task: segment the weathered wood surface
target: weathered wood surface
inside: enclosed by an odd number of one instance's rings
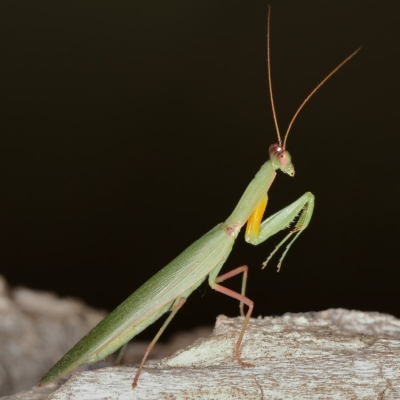
[[[82,302],[73,298],[61,299],[51,293],[36,291],[24,288],[10,288],[4,278],[0,275],[0,396],[30,388],[37,383],[40,376],[47,370],[89,330],[99,322],[107,314],[88,307]]]
[[[213,334],[207,340],[199,340],[184,350],[144,369],[137,388],[132,391],[131,384],[136,367],[112,367],[74,374],[67,382],[59,387],[61,383],[6,398],[32,400],[47,399],[58,400],[75,399],[198,399],[400,399],[400,321],[390,315],[335,309],[301,314],[286,314],[281,317],[269,317],[251,320],[243,344],[242,354],[244,361],[252,363],[254,367],[242,367],[233,360],[233,348],[241,326],[242,318],[219,317]]]
[[[21,287],[11,288],[0,274],[0,396],[8,395],[29,389],[38,382],[41,377],[46,372],[79,340],[93,327],[105,317],[106,313],[89,307],[79,300],[71,298],[60,298],[51,293],[36,291]],[[211,332],[212,328],[199,328],[189,332],[179,332],[172,337],[167,344],[157,344],[151,354],[152,358],[161,359],[190,344],[198,337],[207,337]],[[123,364],[134,364],[140,362],[148,343],[136,340],[128,346],[123,359]],[[113,360],[110,356],[105,363],[95,365],[112,365]]]

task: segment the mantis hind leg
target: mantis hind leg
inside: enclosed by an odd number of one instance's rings
[[[145,362],[150,352],[161,335],[173,318],[186,301],[186,297],[181,297],[177,303],[173,306],[171,314],[168,317],[150,344],[149,344],[143,357],[140,365],[136,373],[132,384],[132,388],[134,389],[137,385],[138,380]]]
[[[114,363],[115,366],[119,365],[124,354],[128,344],[128,342],[126,342],[120,349],[120,350],[116,359]]]

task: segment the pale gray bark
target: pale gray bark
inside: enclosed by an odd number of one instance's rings
[[[29,388],[38,383],[38,378],[43,374],[90,329],[94,326],[105,316],[104,312],[97,311],[72,298],[64,299],[57,298],[54,294],[21,288],[10,289],[5,280],[0,275],[0,396]]]
[[[279,399],[400,399],[400,320],[389,315],[337,309],[325,311],[252,319],[249,324],[242,347],[242,356],[244,361],[252,363],[255,367],[241,367],[233,357],[233,350],[243,321],[240,317],[232,319],[222,316],[218,318],[213,334],[208,339],[196,341],[193,345],[158,363],[149,365],[145,368],[135,390],[130,389],[136,367],[111,367],[93,371],[86,371],[75,374],[64,384],[57,383],[47,388],[37,389],[7,399],[75,399]]]
[[[20,287],[13,289],[8,286],[4,278],[0,276],[0,397],[29,389],[38,382],[41,377],[79,340],[107,314],[103,311],[99,311],[87,306],[81,301],[71,298],[62,299],[51,293],[36,291]],[[213,329],[200,328],[191,332],[179,333],[173,336],[168,344],[157,344],[151,354],[152,358],[161,359],[190,344],[199,336],[208,336]],[[148,342],[134,341],[126,350],[123,360],[123,364],[132,364],[140,362]],[[99,363],[94,367],[112,365],[112,356],[107,362]],[[80,369],[88,369],[87,365]]]

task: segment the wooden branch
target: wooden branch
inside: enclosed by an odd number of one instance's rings
[[[207,340],[199,340],[189,347],[158,363],[149,365],[144,369],[136,389],[132,391],[131,386],[136,367],[112,367],[76,373],[57,390],[48,396],[48,391],[57,388],[60,384],[24,393],[24,400],[46,398],[54,400],[75,399],[248,399],[400,399],[400,321],[392,316],[376,313],[368,313],[338,309],[300,314],[286,314],[281,317],[269,317],[250,320],[242,347],[242,357],[244,361],[254,364],[254,367],[242,367],[234,360],[233,350],[243,321],[241,317],[230,319],[224,316],[219,316],[213,333]],[[46,390],[47,394],[40,397],[40,390]],[[14,400],[23,397],[9,397]]]

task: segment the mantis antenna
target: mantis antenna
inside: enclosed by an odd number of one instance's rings
[[[362,46],[360,46],[334,69],[315,87],[298,108],[289,124],[286,132],[284,137],[283,146],[285,147],[287,138],[290,130],[297,116],[304,106],[308,101],[323,84],[345,64],[358,53]],[[270,21],[271,9],[269,5],[268,6],[267,36],[267,54],[268,76],[269,88],[272,110],[275,125],[279,144],[282,144],[281,138],[278,125],[275,107],[273,98],[272,85],[271,73],[270,56]]]
[[[267,63],[268,77],[269,89],[272,111],[279,145],[281,145],[282,141],[280,135],[278,123],[276,113],[273,96],[272,85],[271,73],[270,52],[270,25],[271,9],[270,5],[268,5],[268,9],[267,30]]]

